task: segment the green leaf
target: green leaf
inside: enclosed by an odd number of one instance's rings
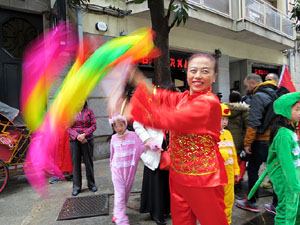
[[[172,4],[170,10],[173,11],[177,9],[180,5],[181,4]]]
[[[182,21],[183,17],[182,8],[180,8],[180,9],[176,11],[175,15],[177,18],[177,22],[176,26],[179,26]]]
[[[182,10],[182,14],[183,18],[188,18],[189,16],[187,12],[183,7]]]
[[[177,20],[177,22],[176,26],[179,26],[182,20]]]
[[[176,22],[178,19],[177,13],[175,13],[174,18],[172,23]]]
[[[135,0],[136,5],[137,4],[140,4],[144,2],[146,0]]]
[[[181,21],[183,16],[183,12],[181,11],[184,9],[180,8],[176,13],[179,21],[180,20]]]
[[[185,25],[187,18],[185,17],[183,17],[183,24]]]

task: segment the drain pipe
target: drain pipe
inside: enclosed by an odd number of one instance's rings
[[[295,72],[296,60],[296,50],[294,49],[290,49],[288,53],[289,53],[288,56],[289,70],[291,74]],[[294,58],[294,60],[292,60],[292,59],[292,54]],[[293,67],[293,72],[292,70]]]
[[[287,53],[288,55],[288,67],[290,72],[292,72],[291,69],[291,54],[293,50],[289,49]]]
[[[77,16],[77,21],[78,35],[78,39],[80,44],[83,39],[83,35],[82,24],[82,13],[81,8],[80,6],[76,6]]]
[[[291,70],[292,66],[291,64],[292,62],[291,55],[294,54],[294,49],[285,49],[287,50],[283,50],[282,53],[287,57],[288,61],[287,66],[289,71],[292,72]]]

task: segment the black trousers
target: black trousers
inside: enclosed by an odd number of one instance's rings
[[[255,184],[258,179],[258,174],[261,164],[267,160],[269,143],[268,141],[260,141],[256,140],[252,143],[251,148],[251,150],[252,154],[250,155],[247,169],[248,173],[248,192],[250,192],[250,191]],[[253,196],[250,200],[250,202],[256,202],[256,198],[258,197],[258,191],[256,191],[255,196]]]
[[[80,190],[82,186],[81,164],[81,160],[83,157],[83,161],[85,165],[86,171],[87,185],[90,189],[91,188],[96,185],[95,184],[94,174],[93,163],[93,157],[94,141],[92,140],[88,141],[87,143],[83,144],[77,140],[73,141],[70,141],[70,147],[72,160],[73,168],[73,190]]]
[[[163,221],[165,215],[169,215],[170,211],[170,202],[169,179],[169,170],[161,170],[158,168],[154,171],[145,166],[144,165],[144,170],[142,187],[141,198],[140,212],[145,213],[149,212],[152,218],[156,220]]]

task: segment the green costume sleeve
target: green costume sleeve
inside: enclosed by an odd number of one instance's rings
[[[280,135],[276,141],[276,151],[279,161],[281,167],[284,175],[284,179],[286,180],[286,183],[289,187],[294,193],[300,193],[300,187],[299,176],[298,167],[296,168],[294,164],[294,160],[291,152],[294,146],[293,140],[292,140],[290,135]]]

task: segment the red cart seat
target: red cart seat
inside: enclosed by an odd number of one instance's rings
[[[9,161],[13,153],[14,148],[19,138],[22,133],[22,131],[21,129],[18,129],[14,130],[10,130],[6,132],[0,134],[0,159],[4,160],[5,161]]]

